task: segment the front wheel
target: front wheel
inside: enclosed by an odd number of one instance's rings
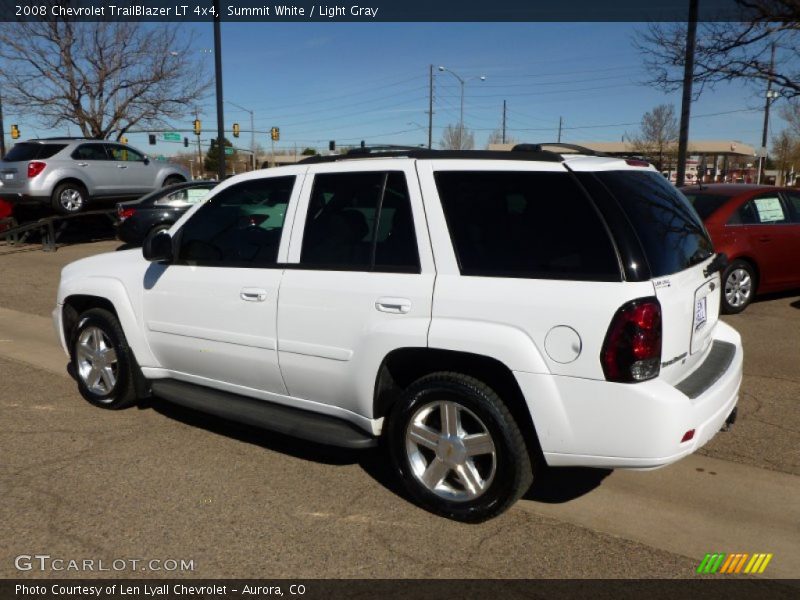
[[[435,373],[413,383],[398,401],[389,418],[387,437],[394,465],[411,497],[424,508],[452,519],[468,522],[480,522],[498,515],[506,510],[527,491],[532,482],[533,470],[527,447],[517,424],[507,407],[494,391],[477,379],[458,373]]]
[[[730,263],[723,273],[722,279],[723,287],[721,301],[722,311],[727,314],[734,314],[742,312],[751,302],[754,296],[756,288],[756,278],[754,269],[750,263],[737,259]]]
[[[97,308],[86,311],[80,315],[72,337],[71,352],[72,364],[80,392],[85,399],[96,406],[109,409],[123,409],[135,403],[136,397],[133,382],[133,358],[118,320],[111,312]]]

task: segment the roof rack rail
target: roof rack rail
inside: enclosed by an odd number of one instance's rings
[[[106,140],[99,140],[92,138],[87,138],[83,136],[56,136],[52,137],[48,137],[36,138],[28,141],[41,141],[64,140],[81,140],[102,141]]]
[[[424,149],[424,146],[396,145],[370,145],[366,146],[356,147],[348,149],[346,155],[368,155],[376,153],[381,153],[396,152],[400,153]]]
[[[544,147],[556,147],[565,148],[573,151],[577,153],[593,156],[610,156],[607,154],[596,151],[583,146],[573,144],[557,142],[547,142],[543,143],[524,143],[516,144],[512,149],[512,151],[519,152],[539,152],[546,151]]]
[[[323,156],[319,155],[311,156],[301,161],[297,164],[314,164],[347,160],[389,158],[396,158],[400,157],[418,159],[459,159],[463,160],[476,159],[511,160],[541,161],[550,162],[560,162],[564,160],[560,154],[548,151],[514,152],[490,150],[439,150],[415,147],[410,147],[404,150],[394,146],[392,150],[381,150],[374,152],[357,152],[340,155]]]

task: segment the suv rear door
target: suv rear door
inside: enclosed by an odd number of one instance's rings
[[[644,251],[649,268],[651,280],[662,310],[662,362],[661,377],[671,383],[679,382],[702,360],[712,341],[714,329],[719,317],[721,285],[719,273],[706,271],[714,254],[711,241],[698,215],[684,196],[655,171],[634,168],[581,174],[582,177],[595,177],[616,199],[632,224]]]
[[[417,178],[410,161],[367,160],[310,166],[298,206],[285,273],[281,283],[278,316],[279,354],[282,375],[291,396],[338,407],[371,418],[375,376],[384,357],[397,347],[426,347],[431,313],[431,300],[435,275]]]
[[[79,144],[72,153],[70,158],[74,161],[70,166],[76,167],[84,181],[89,183],[90,192],[95,196],[110,196],[114,194],[118,184],[119,174],[106,149],[106,144],[93,142]]]

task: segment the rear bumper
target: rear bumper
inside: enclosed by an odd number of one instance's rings
[[[574,378],[515,373],[531,411],[546,461],[550,466],[576,466],[647,469],[660,467],[672,463],[702,447],[723,427],[737,404],[742,376],[743,352],[739,334],[724,322],[718,322],[714,334],[714,340],[733,345],[735,354],[720,369],[709,385],[693,398],[668,383],[658,380],[634,384],[622,384]],[[695,430],[691,440],[681,441],[689,430]],[[542,377],[551,377],[550,385]]]

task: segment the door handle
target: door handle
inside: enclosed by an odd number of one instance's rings
[[[267,294],[266,290],[258,288],[243,288],[240,292],[240,298],[245,301],[252,302],[264,302],[267,298]]]
[[[382,312],[397,314],[406,314],[411,311],[412,304],[410,300],[405,298],[384,297],[378,299],[375,304],[376,309]]]
[[[760,236],[758,239],[758,241],[763,242],[768,242],[772,241],[772,238],[768,236]]]
[[[117,168],[124,169],[128,168],[127,165],[122,165],[119,164],[118,163]]]

